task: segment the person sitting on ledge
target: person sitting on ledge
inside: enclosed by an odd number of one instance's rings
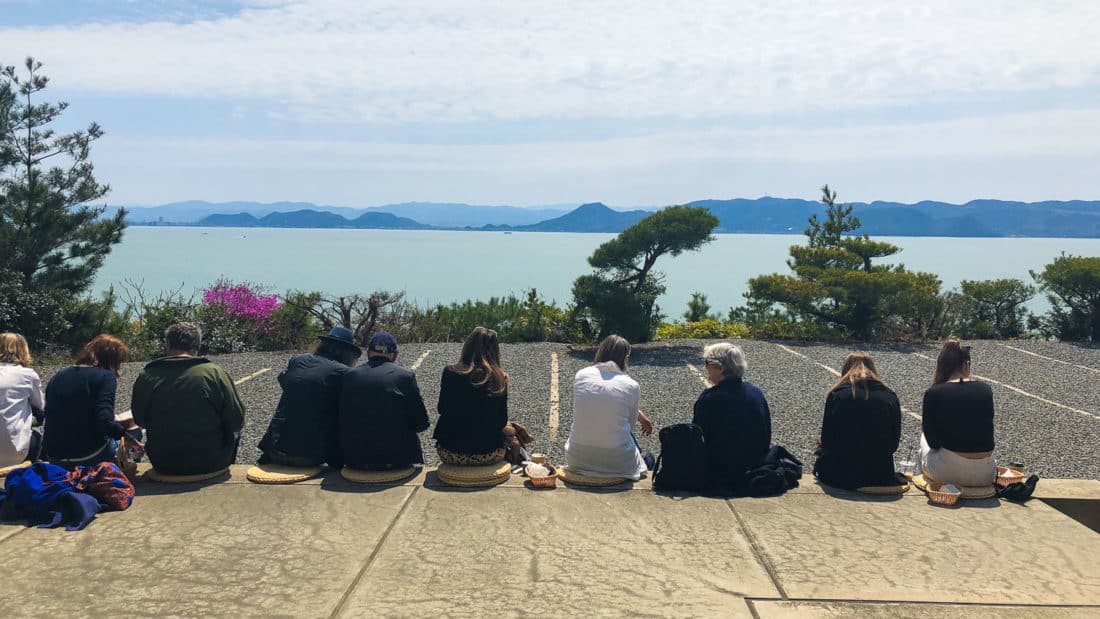
[[[513,462],[521,457],[522,445],[534,440],[520,424],[508,421],[507,394],[510,377],[501,367],[498,335],[495,331],[478,326],[468,337],[463,346],[459,362],[443,369],[438,406],[439,418],[433,435],[440,459],[444,464],[465,465],[482,465],[502,462],[508,454]]]
[[[414,372],[395,363],[398,356],[398,343],[396,337],[387,332],[377,332],[368,340],[368,362],[345,373],[339,401],[339,440],[344,464],[353,468],[367,470],[401,469],[424,462],[418,433],[425,431],[430,423]]]
[[[343,378],[362,353],[350,329],[336,325],[325,335],[321,335],[314,353],[293,356],[278,377],[282,393],[271,421],[258,446],[261,451],[260,464],[270,463],[289,466],[310,467],[326,463],[337,469],[341,464],[338,424],[338,416]]]
[[[171,475],[194,475],[214,473],[228,467],[235,460],[244,418],[244,407],[230,378],[224,369],[198,354],[201,343],[201,329],[193,323],[183,322],[170,326],[165,333],[167,354],[147,364],[133,386],[132,404],[134,420],[147,431],[146,452],[153,467],[160,473]]]
[[[938,357],[932,386],[924,393],[922,411],[922,433],[920,451],[920,462],[925,477],[942,483],[960,486],[990,486],[996,477],[997,465],[993,456],[994,444],[994,405],[991,387],[987,383],[971,379],[971,352],[969,346],[964,346],[956,339],[949,339],[944,344]]]
[[[845,357],[841,370],[841,377],[827,394],[813,473],[823,483],[837,488],[852,489],[869,486],[886,486],[898,484],[894,466],[894,454],[899,444],[901,433],[901,408],[897,395],[882,382],[872,358],[867,352],[852,352]]]
[[[617,335],[611,335],[604,339],[598,347],[594,365],[582,369],[575,375],[573,393],[573,420],[568,440],[565,445],[566,463],[570,471],[593,477],[621,477],[637,481],[645,476],[648,467],[632,432],[636,422],[645,436],[652,434],[652,424],[640,408],[640,388],[637,382],[626,374],[631,346],[627,340]]]
[[[90,466],[107,461],[113,461],[121,438],[127,430],[137,430],[133,420],[127,420],[125,427],[116,420],[115,409],[117,382],[122,364],[128,360],[128,348],[119,338],[102,333],[86,344],[73,365],[59,371],[50,379],[45,392],[46,401],[44,443],[49,461],[62,467]]]
[[[38,459],[42,443],[41,436],[33,427],[33,419],[41,417],[45,406],[40,377],[31,367],[32,359],[27,342],[21,334],[0,332],[0,429],[0,467],[7,467]]]
[[[747,472],[761,466],[769,449],[771,438],[770,410],[763,392],[756,386],[742,379],[747,366],[742,348],[728,343],[722,342],[705,346],[703,353],[708,379],[712,386],[703,391],[695,402],[692,422],[703,430],[707,480],[705,485],[709,494],[724,496],[735,496],[748,494]]]

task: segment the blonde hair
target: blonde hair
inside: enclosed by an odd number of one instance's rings
[[[461,375],[471,376],[471,385],[479,388],[485,386],[492,395],[501,395],[506,393],[511,378],[501,367],[498,335],[495,331],[482,327],[476,327],[467,338],[463,346],[459,363],[454,366],[455,371]]]
[[[862,384],[864,389],[864,400],[869,399],[870,388],[867,382],[871,381],[882,382],[872,357],[867,352],[852,352],[845,357],[842,366],[840,380],[830,388],[829,393],[835,392],[846,384],[850,385],[852,389],[852,399],[856,399],[856,389],[858,384]]]
[[[0,362],[20,365],[24,367],[30,367],[33,360],[26,340],[22,335],[10,332],[0,333]]]

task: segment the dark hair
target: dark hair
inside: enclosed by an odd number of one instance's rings
[[[165,332],[165,337],[166,345],[169,350],[184,351],[195,353],[199,351],[201,345],[202,335],[201,328],[196,324],[189,322],[181,322],[171,325]]]
[[[864,389],[864,400],[869,399],[870,390],[868,382],[873,381],[881,383],[882,381],[878,374],[873,358],[867,352],[851,352],[845,358],[842,365],[840,380],[830,388],[829,393],[835,392],[846,384],[852,385],[852,399],[856,399],[856,391],[857,385],[862,385]]]
[[[946,382],[953,375],[962,370],[971,360],[971,347],[962,345],[958,339],[951,338],[945,341],[939,354],[933,379],[933,384],[940,384]]]
[[[500,362],[499,339],[495,331],[482,327],[476,327],[467,338],[462,349],[460,360],[453,368],[458,374],[470,376],[472,384],[476,387],[486,387],[492,395],[500,395],[506,393],[511,378],[502,368]]]
[[[628,340],[618,335],[609,335],[600,343],[595,356],[595,362],[600,363],[608,361],[613,361],[621,371],[625,372],[628,367],[628,360],[631,350],[631,346]]]
[[[128,347],[120,338],[107,334],[100,334],[87,343],[83,348],[75,361],[75,364],[101,368],[111,371],[118,376],[122,364],[128,361],[129,357]]]
[[[321,340],[318,344],[315,350],[315,354],[350,367],[354,365],[356,360],[361,356],[350,346],[327,340]]]

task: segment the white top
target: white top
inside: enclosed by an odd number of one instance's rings
[[[604,362],[580,370],[575,376],[573,394],[573,420],[569,437],[565,445],[566,461],[569,469],[594,477],[624,477],[635,480],[644,476],[647,469],[631,433],[632,429],[639,417],[640,388],[637,382],[620,370],[614,362]]]
[[[23,462],[27,455],[31,433],[32,419],[31,406],[41,409],[45,408],[40,378],[33,369],[10,363],[0,363],[0,466],[8,466]]]

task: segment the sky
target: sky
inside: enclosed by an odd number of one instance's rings
[[[16,65],[34,55],[52,81],[47,96],[70,102],[59,128],[77,128],[96,120],[107,132],[91,151],[99,179],[111,185],[108,204],[147,205],[186,200],[300,201],[356,207],[411,201],[530,205],[602,202],[619,206],[672,204],[700,199],[769,196],[815,198],[826,182],[848,201],[1100,199],[1100,38],[1089,24],[1100,24],[1100,1],[1042,0],[884,2],[880,0],[497,1],[453,0],[0,0],[0,65]]]

